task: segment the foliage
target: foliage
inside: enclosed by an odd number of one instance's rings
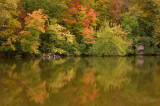
[[[64,22],[65,27],[71,31],[75,36],[76,34],[77,41],[80,43],[82,39],[86,39],[83,41],[86,43],[94,43],[94,28],[96,25],[97,17],[96,19],[96,14],[92,8],[88,5],[85,6],[85,5],[80,4],[80,1],[78,0],[72,0],[69,5],[67,10],[63,13],[62,17],[63,17],[62,19]]]
[[[138,26],[138,22],[137,17],[133,16],[132,17],[130,12],[125,12],[127,13],[123,13],[122,16],[121,21],[120,22],[124,30],[125,31],[130,34],[128,34],[129,36],[129,38],[133,38],[137,36],[139,36]]]
[[[93,53],[96,55],[121,55],[128,54],[132,54],[136,53],[133,49],[136,45],[136,40],[140,38],[140,37],[149,42],[146,50],[147,54],[151,53],[158,54],[160,46],[160,23],[160,0],[0,0],[0,55],[8,54],[8,56],[21,55],[27,55],[43,53],[55,53],[65,55],[85,55],[92,54],[91,49],[96,48],[97,52]],[[129,42],[125,39],[126,35],[131,41],[133,41],[132,45],[128,48],[121,46]],[[106,21],[110,23],[106,30],[102,30]],[[103,49],[101,42],[105,42],[105,47],[111,49]],[[112,33],[113,30],[116,30],[120,32]],[[112,39],[107,41],[102,39]],[[121,32],[126,32],[124,33],[119,36]],[[99,35],[104,35],[103,37],[99,37]],[[113,47],[111,45],[117,45]],[[107,36],[105,36],[105,32]]]
[[[155,2],[153,2],[153,0],[137,1],[135,0],[137,7],[134,8],[138,8],[133,10],[135,10],[134,14],[135,13],[137,17],[138,19],[139,25],[139,29],[138,27],[140,35],[140,36],[144,36],[149,37],[147,36],[153,37],[154,25],[154,21],[156,20],[156,16],[158,13],[157,8],[158,10],[158,8]],[[138,16],[136,13],[139,13]]]
[[[75,47],[76,45],[75,36],[71,34],[70,33],[66,28],[56,23],[58,22],[54,19],[51,19],[49,23],[47,30],[46,28],[46,33],[41,35],[41,41],[42,41],[41,45],[40,49],[41,47],[42,52],[47,53],[53,53],[69,55],[76,53],[77,53],[78,56],[78,52],[76,48]]]
[[[159,39],[157,41],[156,44],[159,44],[160,43],[159,38],[160,40],[160,14],[159,16],[158,14],[157,19],[155,22],[154,31],[154,36]]]
[[[48,15],[49,17],[53,17],[57,19],[59,22],[60,20],[61,16],[60,18],[62,11],[67,7],[66,5],[66,1],[68,0],[23,0],[23,4],[27,12],[31,12],[35,10],[42,9],[44,10],[43,13]]]
[[[160,42],[159,38],[160,40],[160,0],[154,0],[155,3],[158,7],[157,12],[158,10],[158,15],[157,13],[156,18],[154,24],[155,24],[154,27],[154,36],[159,39],[157,40],[156,44],[159,44]]]
[[[16,13],[17,8],[17,4],[15,4],[19,1],[17,0],[0,0],[0,21],[1,19],[0,24],[0,51],[3,52],[11,52],[16,50],[15,43],[17,40],[18,36],[15,32],[16,27],[20,26],[20,24],[17,19],[17,11]]]
[[[112,28],[110,27],[108,22],[107,21],[97,33],[98,38],[96,42],[96,44],[92,45],[94,46],[90,48],[90,54],[93,55],[97,55],[101,56],[106,55],[126,55],[126,51],[130,43],[128,40],[127,36],[126,38],[126,33],[122,31],[121,27],[119,26],[112,27]]]
[[[119,21],[121,17],[121,4],[120,0],[113,0],[111,4],[109,9],[110,17],[112,23],[119,24]]]
[[[157,48],[159,47],[155,45],[155,39],[152,37],[137,37],[134,42],[133,45],[137,46],[140,42],[141,43],[145,45],[145,54],[150,55],[160,54],[160,48]]]
[[[139,24],[139,28],[140,36],[144,36],[149,37],[147,36],[152,37],[153,37],[153,23],[146,20],[142,18],[139,18],[138,20]]]
[[[39,50],[38,52],[39,44],[39,39],[40,41],[39,36],[40,34],[45,32],[44,27],[46,26],[44,25],[47,19],[47,16],[43,14],[41,9],[40,9],[36,11],[31,12],[33,13],[28,13],[28,15],[25,19],[25,27],[24,31],[21,31],[20,33],[21,35],[20,42],[23,52],[32,54],[36,53],[34,54],[38,54]]]
[[[96,12],[98,20],[97,23],[96,29],[99,29],[104,22],[105,21],[109,20],[110,19],[110,15],[108,11],[109,11],[110,3],[111,5],[112,0],[96,0],[94,6],[95,7],[93,7]]]
[[[21,24],[20,27],[17,27],[15,32],[18,34],[23,30],[24,30],[25,23],[25,19],[27,15],[27,13],[25,9],[24,8],[23,3],[22,5],[23,0],[20,0],[17,4],[17,8],[18,20],[20,23]]]

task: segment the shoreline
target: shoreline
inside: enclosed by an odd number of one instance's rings
[[[28,58],[26,59],[30,58],[33,59],[37,58],[50,59],[55,59],[62,58],[73,57],[77,58],[75,57],[133,57],[144,56],[145,57],[150,56],[154,56],[152,57],[156,56],[154,57],[159,56],[160,56],[160,55],[156,54],[142,54],[144,55],[140,54],[142,55],[136,54],[134,55],[123,55],[125,56],[119,55],[106,55],[102,56],[92,55],[79,55],[81,56],[71,55],[67,56],[63,55],[49,56],[37,55],[33,55],[19,56],[21,55],[17,56],[0,56],[1,59],[6,59],[4,58],[13,59],[19,59],[17,58],[23,59]]]

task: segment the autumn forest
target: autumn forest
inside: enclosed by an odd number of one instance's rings
[[[52,53],[57,55],[68,56],[97,56],[120,55],[122,56],[127,55],[135,55],[137,52],[136,48],[139,43],[145,45],[145,55],[160,55],[160,0],[0,0],[0,57],[7,56],[17,56],[40,55],[44,53]]]
[[[0,106],[82,106],[160,106],[160,0],[0,0]]]

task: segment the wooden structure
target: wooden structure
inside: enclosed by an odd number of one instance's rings
[[[143,55],[145,50],[145,45],[141,43],[137,45],[137,50],[139,55]]]

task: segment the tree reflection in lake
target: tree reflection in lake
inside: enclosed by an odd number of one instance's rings
[[[104,58],[100,57],[88,58],[63,58],[55,60],[31,59],[0,59],[0,102],[3,106],[10,105],[19,106],[23,105],[30,106],[40,105],[49,106],[55,105],[60,106],[79,106],[83,105],[87,106],[91,105],[99,105],[104,106],[108,105],[115,106],[121,106],[130,105],[132,106],[139,105],[143,106],[148,105],[160,105],[160,69],[160,57],[106,57]]]

